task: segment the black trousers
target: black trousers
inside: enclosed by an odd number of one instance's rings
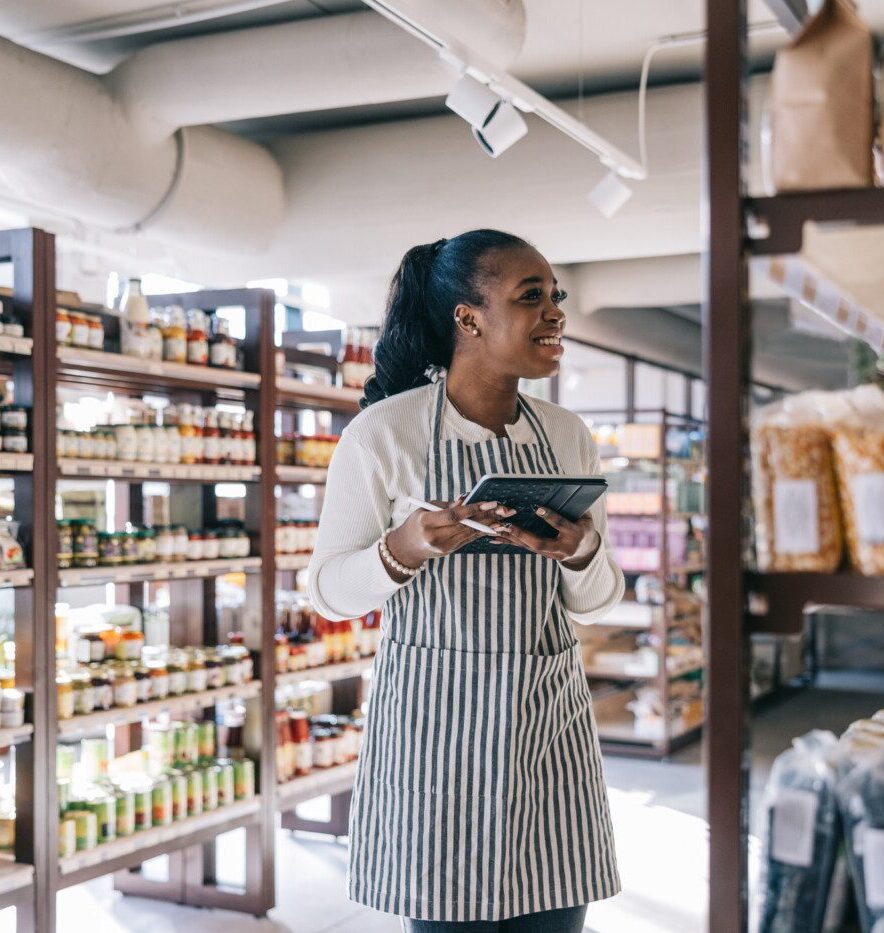
[[[402,918],[404,933],[581,933],[587,908],[585,905],[523,915],[500,921],[468,921],[464,922],[434,921],[427,921]]]

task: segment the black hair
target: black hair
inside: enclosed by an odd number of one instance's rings
[[[430,365],[447,368],[452,360],[456,335],[455,308],[462,303],[478,307],[484,307],[483,286],[490,272],[484,258],[492,250],[528,247],[528,242],[514,235],[491,229],[480,229],[467,232],[451,239],[414,247],[406,253],[391,283],[384,320],[374,352],[375,372],[365,383],[362,408],[382,399],[426,384],[430,381],[425,372]]]

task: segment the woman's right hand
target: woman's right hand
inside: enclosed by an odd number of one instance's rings
[[[471,519],[489,526],[495,531],[501,530],[502,523],[498,520],[513,515],[516,511],[494,502],[463,504],[462,496],[453,502],[433,502],[443,508],[437,512],[418,509],[411,513],[401,525],[389,532],[387,539],[387,545],[392,556],[406,567],[417,568],[427,559],[447,555],[485,534],[460,523],[462,519]]]

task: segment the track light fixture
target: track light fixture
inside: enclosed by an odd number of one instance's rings
[[[590,191],[588,198],[595,208],[607,219],[612,218],[629,199],[633,192],[623,181],[616,171],[612,170],[606,174],[600,182]]]
[[[513,105],[499,96],[485,84],[465,72],[454,86],[446,99],[446,105],[470,124],[475,137],[484,151],[494,159],[525,135],[528,130],[526,122]]]

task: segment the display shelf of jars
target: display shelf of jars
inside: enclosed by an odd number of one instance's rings
[[[374,656],[370,656],[350,661],[335,663],[308,669],[276,674],[276,686],[288,686],[307,681],[316,681],[333,682],[357,677],[372,667]]]
[[[327,469],[294,465],[277,465],[277,478],[282,483],[322,485],[327,481]]]
[[[31,585],[34,575],[33,569],[28,568],[19,568],[21,569],[0,570],[0,587],[4,588],[9,587],[23,587]]]
[[[335,795],[351,790],[356,776],[357,762],[353,762],[322,769],[315,769],[309,774],[278,785],[276,799],[277,809],[288,810],[303,802],[322,795]]]
[[[0,454],[0,473],[10,473],[33,472],[34,455],[31,453],[10,453],[4,452]]]
[[[238,699],[252,699],[261,693],[261,682],[256,680],[237,685],[231,685],[144,702],[131,707],[116,707],[58,720],[58,731],[61,738],[88,733],[112,725],[122,725],[156,717],[164,713],[170,716],[177,716],[196,709],[205,709],[225,700]]]
[[[31,338],[0,334],[0,353],[3,353],[22,356],[28,356],[32,355],[33,342]]]
[[[262,560],[258,557],[227,559],[184,561],[172,563],[140,564],[121,566],[100,566],[89,568],[72,568],[59,571],[59,587],[88,586],[107,583],[117,584],[207,578],[238,572],[259,571]]]
[[[311,553],[300,553],[298,554],[277,554],[275,558],[276,571],[294,571],[306,569],[311,559]]]
[[[0,748],[5,748],[23,741],[30,740],[33,734],[33,725],[26,723],[20,726],[5,728],[0,728]]]
[[[196,386],[216,386],[226,388],[252,389],[260,385],[260,374],[233,369],[141,358],[124,354],[72,346],[59,346],[57,352],[61,373],[68,375],[83,372],[102,372],[133,382],[154,382],[158,379],[171,382],[192,384]]]
[[[0,857],[0,897],[4,896],[27,887],[33,882],[34,870],[33,866],[16,862],[11,858]]]
[[[219,834],[247,824],[257,818],[262,806],[260,795],[239,801],[170,824],[143,830],[134,835],[116,839],[58,860],[62,888],[147,860],[153,857],[208,840]]]
[[[261,475],[261,467],[256,465],[229,465],[150,463],[116,460],[99,460],[72,458],[62,458],[57,461],[60,475],[70,477],[130,480],[183,481],[203,483],[226,482],[257,482]],[[0,472],[3,468],[3,455],[0,455]],[[4,455],[31,458],[33,455]]]
[[[277,397],[281,401],[316,408],[321,408],[355,415],[359,410],[359,402],[363,394],[363,389],[306,382],[297,378],[279,375],[276,380]]]

